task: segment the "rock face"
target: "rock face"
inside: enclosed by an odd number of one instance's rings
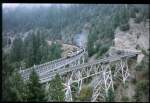
[[[149,22],[142,22],[138,24],[134,22],[134,19],[130,19],[129,21],[130,29],[128,31],[124,32],[125,31],[120,31],[118,27],[115,32],[114,46],[118,48],[124,49],[128,49],[137,50],[140,48],[144,49],[147,53],[149,49]]]
[[[141,51],[142,53],[142,49],[143,50],[148,53],[149,53],[149,23],[148,21],[139,23],[135,23],[134,21],[135,20],[131,18],[129,21],[129,23],[130,29],[127,31],[121,31],[118,27],[115,32],[114,47],[116,48],[123,49],[127,49],[137,51]],[[137,59],[137,63],[140,63],[142,60],[144,56],[145,55],[141,53],[141,54],[138,55]]]

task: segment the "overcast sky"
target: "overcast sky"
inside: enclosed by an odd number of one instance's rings
[[[41,4],[37,4],[39,3],[34,4],[24,3],[3,3],[2,7],[5,8],[16,8],[18,6],[23,6],[21,5],[28,6],[44,6],[57,5],[62,5],[66,7],[70,5],[71,4],[49,4],[47,3],[43,4],[45,3]]]

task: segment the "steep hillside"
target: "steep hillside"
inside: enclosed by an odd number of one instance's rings
[[[128,81],[127,81],[125,86],[122,84],[118,84],[118,81],[116,81],[117,85],[115,85],[115,94],[114,92],[116,102],[132,102],[143,101],[148,102],[149,93],[146,91],[149,91],[149,68],[149,45],[149,30],[150,28],[149,23],[149,19],[144,20],[146,21],[141,20],[140,22],[136,22],[137,17],[133,18],[129,18],[127,24],[129,24],[129,28],[126,30],[121,30],[121,26],[119,26],[115,29],[114,34],[114,39],[112,40],[113,42],[108,51],[104,52],[104,55],[100,58],[107,56],[108,54],[110,55],[114,54],[116,49],[125,49],[133,51],[138,51],[142,52],[138,55],[137,60],[133,59],[133,60],[128,61],[129,67],[129,71],[130,75]],[[97,78],[93,79],[91,83],[92,83],[97,80],[95,79]],[[89,60],[91,61],[95,55]]]
[[[17,8],[12,9],[3,7],[2,24],[3,24],[2,43],[3,52],[2,59],[3,57],[2,82],[2,100],[7,101],[32,101],[32,95],[34,100],[46,101],[53,100],[60,100],[58,95],[60,95],[63,102],[63,95],[66,95],[60,93],[63,87],[61,81],[59,77],[54,80],[49,90],[46,91],[50,93],[48,95],[47,93],[43,95],[44,91],[39,91],[43,89],[34,83],[35,85],[29,82],[24,84],[20,74],[17,73],[18,70],[27,68],[44,63],[58,59],[67,55],[72,50],[79,49],[71,45],[77,45],[85,48],[88,52],[89,58],[89,62],[102,58],[113,51],[113,48],[117,48],[134,50],[138,50],[142,52],[138,57],[137,61],[134,59],[129,61],[129,67],[130,77],[128,80],[126,85],[118,84],[118,81],[116,81],[115,86],[115,93],[111,95],[109,99],[113,101],[142,101],[148,101],[149,93],[148,94],[149,86],[149,70],[148,66],[149,62],[149,5],[147,4],[138,5],[134,4],[49,4],[45,7],[44,4],[35,4],[31,5],[25,4],[18,4]],[[86,88],[80,91],[82,91],[76,99],[80,101],[87,99],[86,101],[90,101],[90,98],[92,93],[91,89]],[[92,78],[91,76],[85,81],[87,86],[89,82],[94,85],[97,81],[96,79],[91,82]],[[38,76],[35,75],[36,79],[33,71],[33,76],[31,75],[31,82],[35,80],[38,84]],[[57,89],[55,93],[53,87]],[[31,87],[31,93],[29,88]],[[52,100],[51,96],[54,97]],[[82,82],[78,83],[81,84]],[[73,87],[76,90],[77,89]]]
[[[118,27],[115,32],[114,47],[117,48],[124,49],[128,49],[138,51],[149,53],[149,23],[147,19],[147,22],[135,23],[135,21],[132,17],[129,21],[130,30],[129,28],[129,30],[124,32],[125,31],[121,31]],[[141,61],[144,56],[144,54],[140,54],[142,55],[139,55],[138,60],[139,61]]]
[[[137,50],[141,48],[145,50],[147,53],[149,50],[149,28],[150,30],[149,25],[149,21],[145,22],[137,23],[135,23],[133,18],[132,17],[129,21],[129,23],[130,29],[127,31],[126,32],[122,31],[118,28],[117,29],[115,32],[114,46],[118,48],[131,49],[137,49]]]
[[[115,34],[114,42],[114,46],[109,49],[109,52],[116,48],[133,50],[136,51],[141,51],[141,54],[137,56],[137,61],[135,60],[129,61],[130,65],[129,67],[130,73],[130,77],[127,83],[127,85],[125,88],[122,84],[118,85],[115,93],[117,94],[115,100],[116,98],[116,101],[124,102],[127,101],[133,102],[134,101],[143,101],[147,102],[148,100],[149,93],[145,91],[148,91],[149,89],[148,83],[149,84],[148,78],[149,74],[148,75],[149,69],[148,67],[149,63],[149,59],[148,61],[149,55],[149,20],[146,20],[146,22],[141,21],[140,23],[135,23],[135,19],[131,18],[129,20],[129,25],[130,29],[126,31],[121,31],[119,27],[116,29]]]

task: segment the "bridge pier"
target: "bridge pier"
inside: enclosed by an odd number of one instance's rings
[[[85,62],[85,57],[82,57],[82,64],[86,63]]]
[[[65,91],[65,96],[64,100],[70,102],[68,101],[72,101],[72,93],[71,89],[72,79],[72,75],[71,73],[71,77],[67,82],[66,84],[65,82],[65,87],[66,93]]]
[[[86,52],[81,53],[74,58],[74,56],[70,58],[64,59],[64,58],[59,61],[55,61],[48,64],[43,67],[38,66],[38,68],[43,68],[42,69],[42,70],[39,69],[35,71],[37,71],[40,77],[40,81],[43,81],[40,83],[44,83],[47,82],[46,85],[47,87],[46,88],[47,90],[49,86],[47,80],[48,81],[49,81],[54,77],[54,73],[58,72],[59,73],[63,76],[61,77],[67,82],[63,85],[65,85],[65,101],[72,101],[72,95],[71,84],[74,82],[78,83],[78,88],[77,92],[79,95],[82,87],[83,81],[83,80],[90,77],[97,76],[96,82],[94,81],[95,82],[93,88],[93,93],[91,101],[96,101],[99,99],[102,101],[104,101],[106,96],[108,95],[108,91],[110,88],[114,91],[113,83],[113,79],[119,77],[121,77],[119,79],[125,84],[126,81],[129,76],[128,64],[127,61],[129,57],[133,57],[136,55],[132,54],[121,55],[117,57],[111,57],[98,60],[95,61],[91,63],[85,63],[87,60],[88,54],[87,56]],[[34,67],[29,69],[27,71],[21,72],[23,76],[24,80],[25,79],[30,76],[29,75],[30,72],[28,71],[29,70],[31,71],[34,68],[37,68],[35,65]],[[80,64],[84,64],[85,65],[80,65]],[[54,69],[52,70],[49,69]],[[44,67],[44,71],[43,69]]]
[[[113,83],[111,71],[110,65],[108,64],[105,68],[104,72],[103,73],[104,80],[105,88],[105,92],[107,97],[108,91],[111,85],[112,90],[114,91]],[[108,68],[108,72],[107,70]]]
[[[117,64],[116,62],[116,65],[114,73],[114,77],[118,78],[119,80],[123,81],[123,83],[124,85],[126,81],[130,74],[129,73],[127,60],[129,59],[126,58],[121,59],[120,62],[119,60]]]
[[[105,88],[103,87],[105,87],[103,79],[103,74],[101,73],[98,77],[97,76],[98,80],[93,89],[93,94],[91,100],[91,102],[93,102],[97,101],[97,98],[101,99],[100,100],[100,101],[104,101],[105,97]]]
[[[82,75],[80,71],[78,71],[78,78],[79,82],[78,80],[78,87],[79,89],[78,92],[79,95],[82,87]]]
[[[77,61],[79,62],[76,64],[79,64],[77,65],[82,64],[82,57],[84,56],[81,56]]]
[[[103,64],[101,65],[102,71],[103,72],[99,75],[98,79],[99,77],[99,80],[95,87],[94,87],[93,91],[92,100],[91,99],[92,102],[96,101],[96,100],[100,95],[101,101],[104,101],[105,99],[105,94],[107,97],[109,88],[112,88],[113,92],[114,90],[113,83],[111,70],[110,65],[111,64]]]
[[[75,64],[75,66],[79,65],[76,63],[78,63],[76,59]]]
[[[129,75],[128,66],[127,61],[127,57],[124,62],[123,64],[122,60],[121,59],[122,64],[121,62],[122,75],[123,82],[125,85],[125,82],[127,79]],[[122,65],[124,64],[124,66]]]

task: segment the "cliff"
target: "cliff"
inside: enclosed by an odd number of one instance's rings
[[[135,23],[134,19],[132,18],[130,19],[129,20],[129,30],[125,31],[121,31],[118,26],[118,28],[117,28],[115,32],[114,45],[115,46],[111,47],[109,51],[113,50],[111,49],[113,48],[126,49],[136,51],[141,51],[141,53],[142,54],[138,55],[137,62],[140,63],[145,55],[143,52],[145,52],[149,54],[149,20],[148,20],[145,22],[142,21],[141,23]]]

